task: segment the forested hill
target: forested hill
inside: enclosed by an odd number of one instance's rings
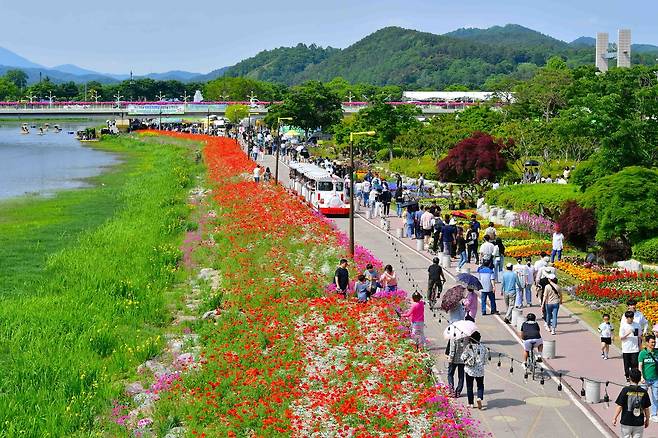
[[[487,79],[495,75],[515,73],[518,67],[525,70],[534,66],[542,66],[552,56],[559,55],[566,59],[570,66],[593,64],[594,54],[591,48],[567,43],[519,25],[510,24],[505,26],[495,26],[488,29],[460,29],[444,35],[439,35],[396,27],[387,27],[369,35],[345,49],[324,48],[313,45],[300,44],[295,47],[264,51],[227,69],[225,76],[241,76],[291,85],[310,80],[328,81],[339,76],[353,83],[366,83],[378,85],[398,85],[413,89],[444,89],[450,86],[465,86],[472,89],[481,88]],[[653,59],[647,54],[633,54],[633,62],[640,63],[654,62],[658,54],[657,50]]]
[[[319,63],[340,50],[329,47],[323,48],[313,44],[308,46],[301,43],[294,47],[284,47],[262,51],[255,56],[244,60],[233,66],[229,67],[223,72],[224,76],[236,77],[241,76],[261,80],[291,84],[295,82],[296,76],[309,66]]]

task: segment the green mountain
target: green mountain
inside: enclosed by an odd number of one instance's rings
[[[242,76],[260,80],[291,84],[295,83],[296,76],[310,66],[321,62],[340,50],[329,47],[323,48],[313,44],[308,46],[301,43],[294,47],[282,47],[271,50],[262,51],[255,56],[244,60],[226,69],[221,75],[225,76],[234,77]]]
[[[570,66],[593,64],[594,56],[591,38],[583,37],[571,43],[567,43],[519,25],[510,24],[486,29],[459,29],[444,35],[440,35],[397,27],[387,27],[373,33],[344,49],[324,48],[314,45],[299,44],[289,48],[285,47],[264,51],[225,70],[223,76],[241,76],[291,85],[310,80],[328,81],[339,76],[353,83],[365,83],[377,85],[399,85],[411,89],[443,89],[452,85],[463,85],[473,89],[481,88],[487,79],[493,75],[514,73],[520,64],[526,71],[529,63],[542,67],[551,56],[562,56]],[[638,48],[634,45],[633,63],[654,64],[656,59],[648,44]]]
[[[489,45],[513,46],[522,47],[537,47],[557,49],[563,49],[567,48],[568,44],[564,42],[517,24],[508,24],[504,26],[494,26],[486,29],[472,28],[463,28],[444,34],[450,37],[469,40]]]

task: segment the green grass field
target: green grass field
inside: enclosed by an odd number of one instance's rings
[[[88,436],[93,432],[99,416],[109,412],[111,401],[122,392],[122,380],[131,375],[137,365],[160,352],[163,344],[160,334],[171,318],[165,304],[174,284],[184,276],[176,268],[181,255],[179,248],[189,213],[187,194],[201,168],[194,165],[194,152],[189,143],[168,139],[123,136],[102,141],[99,148],[118,153],[124,158],[123,163],[94,179],[92,188],[61,192],[52,198],[21,198],[0,204],[0,335],[0,436]]]

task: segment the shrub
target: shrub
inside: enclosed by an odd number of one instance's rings
[[[475,132],[471,136],[459,142],[449,151],[447,156],[437,163],[437,171],[442,181],[463,183],[472,182],[478,182],[485,180],[493,181],[507,169],[506,159],[500,151],[513,145],[513,140],[506,143],[500,139],[495,139],[487,133]]]
[[[385,148],[380,150],[376,152],[376,157],[377,161],[388,161],[390,153],[388,148]],[[396,147],[394,148],[393,149],[393,157],[396,158],[400,157],[404,154],[401,148]]]
[[[518,212],[525,211],[536,214],[540,214],[552,218],[557,218],[562,207],[567,200],[578,200],[583,196],[574,185],[550,184],[521,184],[510,186],[502,187],[498,189],[488,191],[485,196],[485,199],[488,204],[511,209]]]
[[[638,259],[645,261],[652,262],[658,262],[658,237],[653,237],[655,238],[648,239],[637,244],[633,248],[633,256]]]
[[[582,208],[576,201],[570,200],[563,205],[562,212],[557,222],[566,239],[579,249],[585,250],[594,237],[596,230],[596,222],[594,210],[590,208]]]
[[[637,166],[626,168],[615,174],[602,178],[586,190],[581,202],[583,206],[595,208],[598,223],[596,237],[598,241],[606,241],[612,238],[621,238],[632,243],[641,241],[654,236],[658,233],[658,217],[655,213],[658,209],[658,171]]]
[[[631,247],[629,243],[626,240],[618,238],[614,238],[606,241],[602,244],[598,254],[599,257],[603,258],[606,263],[612,263],[617,261],[626,260],[630,258],[632,254]]]
[[[430,156],[423,156],[418,158],[394,158],[389,165],[390,172],[397,172],[411,178],[417,178],[421,172],[424,174],[426,179],[430,179],[434,180],[438,179],[436,168],[436,160]]]

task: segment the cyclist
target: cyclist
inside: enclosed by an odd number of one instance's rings
[[[543,341],[541,337],[539,325],[536,320],[536,317],[534,313],[529,313],[526,318],[521,327],[521,336],[523,341],[524,351],[524,368],[526,368],[529,354],[529,352],[533,350],[535,346],[537,346],[538,352],[536,359],[537,362],[541,362],[541,354],[543,350]]]
[[[439,297],[442,291],[443,285],[446,281],[446,279],[442,268],[439,264],[440,261],[438,257],[433,258],[433,264],[429,266],[428,271],[428,299],[431,308]]]

